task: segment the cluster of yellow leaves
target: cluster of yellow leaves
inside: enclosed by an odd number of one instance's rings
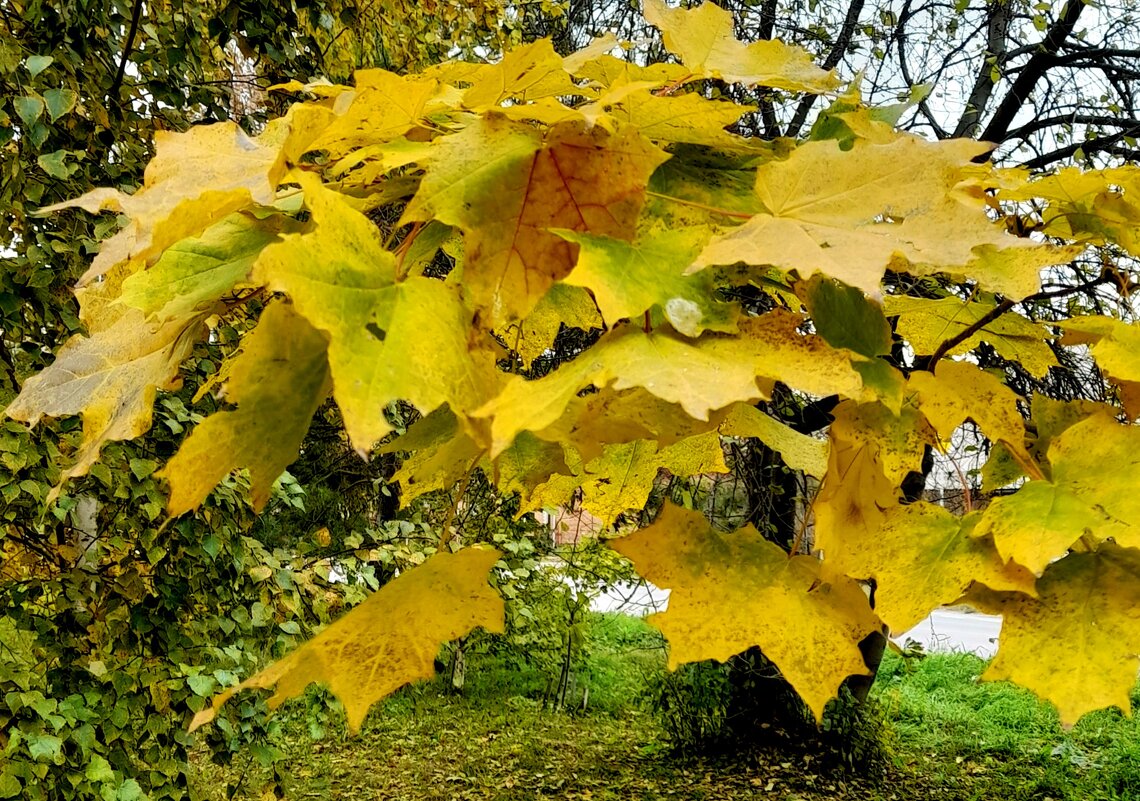
[[[1135,172],[1063,173],[1038,181],[975,164],[987,148],[972,141],[931,142],[896,132],[848,91],[806,142],[759,142],[728,131],[750,107],[706,96],[709,79],[788,92],[835,93],[840,82],[795,47],[734,39],[731,15],[710,3],[688,11],[646,0],[645,13],[679,63],[637,65],[611,35],[564,59],[545,40],[511,50],[495,63],[446,62],[412,75],[361,69],[350,86],[292,83],[281,88],[309,95],[254,139],[229,124],[161,134],[143,187],[133,195],[100,189],[65,205],[125,215],[125,227],[105,242],[80,290],[87,335],[73,338],[44,373],[29,380],[6,414],[33,423],[44,415],[83,415],[84,445],[65,477],[85,473],[106,441],[138,436],[149,427],[155,393],[176,387],[180,363],[215,324],[256,298],[267,307],[223,372],[224,408],[196,428],[164,470],[172,515],[193,511],[231,470],[248,469],[254,506],[265,505],[273,481],[297,453],[314,411],[331,395],[355,450],[408,453],[397,476],[405,505],[481,469],[505,492],[519,492],[522,512],[564,504],[572,494],[606,525],[645,505],[662,472],[683,477],[727,472],[722,437],[754,437],[822,484],[812,507],[817,554],[788,556],[750,529],[720,535],[697,514],[667,508],[654,525],[615,543],[649,579],[675,590],[671,610],[655,620],[671,639],[674,664],[762,646],[818,715],[846,676],[864,671],[857,643],[883,626],[905,629],[937,606],[964,598],[1004,610],[1012,641],[990,673],[1019,680],[1057,701],[1066,720],[1121,699],[1135,673],[1135,647],[1122,635],[1110,649],[1085,630],[1100,616],[1122,630],[1135,592],[1138,433],[1096,405],[1033,403],[1028,426],[1018,397],[996,376],[959,357],[984,344],[1039,378],[1058,363],[1052,347],[1084,346],[1116,386],[1127,415],[1140,415],[1140,366],[1135,327],[1103,317],[1074,317],[1055,330],[996,304],[1037,294],[1042,268],[1065,264],[1090,243],[1136,251]],[[431,558],[303,648],[241,686],[276,687],[278,700],[324,680],[345,700],[354,729],[376,697],[427,672],[437,644],[477,626],[502,627],[501,604],[485,582],[495,555],[470,549]],[[905,478],[969,422],[993,446],[985,480],[1000,487],[1028,477],[1020,490],[964,517],[901,497]],[[1054,631],[1039,621],[1063,617],[1090,652],[1069,654],[1075,675],[1130,647],[1131,671],[1108,671],[1084,694],[1042,679],[1016,655],[1044,647]],[[804,395],[838,397],[827,439],[807,436],[755,404],[772,399],[778,385]],[[1002,202],[1035,202],[1044,229],[1067,245],[1014,236],[993,219]],[[584,347],[553,370],[537,369],[568,328],[580,330]],[[396,438],[388,412],[398,402],[415,408],[422,418]],[[872,611],[858,581],[876,583],[878,605]]]

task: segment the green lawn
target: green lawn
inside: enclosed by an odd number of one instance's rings
[[[970,655],[937,655],[908,659],[888,654],[873,692],[881,759],[873,767],[846,771],[802,748],[754,748],[742,754],[677,754],[652,707],[653,688],[663,671],[663,654],[657,636],[637,620],[600,615],[590,627],[590,645],[579,671],[579,685],[590,687],[588,711],[571,715],[544,710],[540,698],[547,681],[541,671],[498,656],[471,659],[465,696],[448,696],[434,682],[407,689],[375,708],[359,738],[346,738],[338,712],[326,710],[322,692],[284,707],[280,743],[289,799],[500,799],[739,799],[895,799],[1094,801],[1140,799],[1140,726],[1114,711],[1091,714],[1070,732],[1063,732],[1052,709],[1011,685],[978,683],[984,662]],[[271,782],[268,770],[244,761],[224,768],[198,762],[195,779],[207,799],[220,801],[240,779],[238,798],[260,798]]]

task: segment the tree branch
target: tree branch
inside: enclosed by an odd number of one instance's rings
[[[1068,145],[1038,156],[1020,165],[1032,170],[1045,168],[1060,160],[1068,158],[1081,151],[1087,155],[1098,152],[1112,152],[1117,155],[1121,155],[1115,145],[1126,137],[1140,135],[1140,123],[1136,123],[1130,128],[1105,136],[1072,143]],[[1134,157],[1137,152],[1133,150],[1128,153]]]
[[[933,371],[936,363],[948,353],[1019,304],[1043,301],[1086,291],[1110,280],[1108,275],[1102,273],[1095,278],[1078,285],[1065,287],[1055,290],[1039,292],[1019,301],[1007,299],[1000,303],[972,324],[968,326],[956,335],[944,341],[930,357],[925,369]]]
[[[985,53],[965,109],[954,130],[953,137],[972,137],[978,133],[982,114],[990,102],[995,85],[994,72],[1003,61],[1008,41],[1008,30],[1010,15],[1009,0],[993,0],[987,20],[987,41]]]
[[[1134,128],[1140,125],[1140,121],[1133,119],[1107,115],[1074,114],[1069,114],[1040,118],[1007,132],[1007,140],[1024,139],[1031,134],[1044,129],[1059,125],[1070,124],[1093,125]]]
[[[1056,54],[1073,31],[1080,16],[1085,7],[1085,0],[1067,0],[1060,16],[1048,30],[1039,48],[1027,62],[998,106],[993,116],[979,138],[996,144],[1005,141],[1009,127],[1038,81],[1055,62]]]
[[[116,74],[108,94],[108,101],[121,117],[122,111],[118,101],[118,94],[123,82],[127,62],[133,49],[133,45],[141,17],[142,7],[142,0],[135,0],[132,10],[132,16],[127,36],[118,66]]]
[[[830,51],[822,64],[823,69],[830,70],[837,66],[843,58],[855,32],[865,0],[851,0],[843,25]],[[799,132],[817,98],[817,95],[808,95],[802,99],[798,105],[795,113],[785,132],[786,136],[795,137]]]
[[[892,37],[897,43],[897,52],[900,71],[907,87],[912,88],[918,84],[911,76],[905,53],[905,41],[906,33],[905,26],[913,13],[911,4],[911,0],[906,0],[899,14],[895,30]],[[950,134],[937,121],[925,99],[918,103],[918,108],[929,124],[938,138],[943,139],[948,138]]]

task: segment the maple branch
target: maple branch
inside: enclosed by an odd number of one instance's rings
[[[858,24],[860,14],[864,6],[864,0],[851,0],[844,22],[832,48],[822,64],[823,70],[830,70],[837,66],[844,56]],[[785,131],[786,136],[795,137],[803,126],[811,109],[818,97],[817,95],[808,95],[799,102],[792,120]]]
[[[1009,127],[1041,77],[1055,64],[1056,55],[1062,45],[1071,34],[1085,6],[1085,0],[1068,0],[1059,17],[1048,30],[1038,49],[1026,63],[1000,103],[989,123],[979,138],[984,141],[999,143],[1006,139]]]
[[[925,368],[933,373],[935,364],[950,351],[1019,304],[1042,301],[1087,291],[1111,280],[1111,276],[1105,271],[1095,278],[1078,285],[1060,288],[1056,290],[1038,292],[1019,301],[1008,299],[1004,300],[976,321],[954,336],[942,342],[931,356]]]
[[[1007,132],[1007,139],[1025,139],[1031,134],[1053,126],[1069,124],[1092,125],[1100,125],[1117,127],[1136,126],[1140,124],[1136,119],[1105,115],[1090,115],[1073,113],[1040,118]]]
[[[774,107],[769,93],[765,93],[760,97],[759,102],[760,115],[764,125],[765,136],[771,139],[778,138],[781,134],[779,123],[776,117]],[[778,0],[764,0],[761,10],[761,20],[757,38],[761,40],[769,40],[773,39],[776,15],[778,10]]]

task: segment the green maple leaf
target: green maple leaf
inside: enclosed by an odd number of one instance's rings
[[[257,257],[265,247],[276,241],[284,225],[284,219],[276,215],[262,221],[245,214],[234,214],[209,228],[199,237],[186,239],[168,248],[151,268],[128,276],[123,283],[120,301],[165,320],[208,309],[217,300],[240,284],[247,281]]]
[[[696,337],[704,331],[733,331],[738,310],[735,305],[717,299],[711,274],[685,275],[686,271],[710,234],[705,228],[660,231],[643,237],[633,243],[611,238],[560,230],[554,232],[580,247],[576,268],[562,281],[590,290],[605,321],[611,325],[624,318],[635,318],[655,307],[659,309],[674,328],[687,336]]]

